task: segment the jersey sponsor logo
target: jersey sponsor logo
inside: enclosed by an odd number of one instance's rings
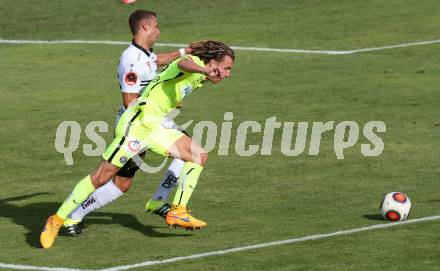
[[[184,97],[191,93],[192,92],[192,88],[191,86],[187,86],[182,89],[181,90],[181,96]]]
[[[136,152],[140,150],[141,145],[139,141],[137,140],[130,140],[128,143],[128,149],[133,152]]]
[[[130,72],[125,75],[125,80],[126,84],[131,86],[136,84],[137,82],[138,77],[136,73],[132,72]]]

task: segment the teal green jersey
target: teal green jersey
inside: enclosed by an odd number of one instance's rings
[[[143,113],[159,115],[164,115],[179,106],[182,102],[184,98],[196,89],[201,87],[203,82],[206,78],[205,75],[197,73],[189,73],[179,70],[177,63],[182,59],[180,58],[171,63],[151,81],[141,96],[137,101],[145,101],[146,103],[142,108]],[[204,67],[205,65],[201,59],[196,56],[188,55],[183,57],[190,59],[200,66]]]

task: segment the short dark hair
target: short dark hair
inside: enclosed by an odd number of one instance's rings
[[[134,36],[139,30],[140,24],[144,18],[145,20],[149,20],[154,17],[157,18],[157,17],[156,13],[152,11],[142,10],[136,10],[129,16],[129,20],[128,20],[131,31]]]

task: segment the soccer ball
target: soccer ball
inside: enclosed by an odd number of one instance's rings
[[[409,198],[403,193],[399,192],[391,192],[384,196],[380,207],[381,215],[387,220],[395,222],[396,221],[402,221],[406,220],[409,216],[410,211],[411,207],[411,202]]]

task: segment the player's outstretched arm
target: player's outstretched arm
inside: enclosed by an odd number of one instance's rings
[[[170,52],[162,53],[158,53],[156,62],[158,66],[162,66],[167,64],[176,59],[179,57],[184,56],[182,55],[191,53],[191,49],[188,47],[186,48],[182,48],[178,50]]]
[[[198,73],[213,77],[215,77],[219,76],[219,70],[217,67],[213,66],[202,67],[197,64],[189,58],[182,58],[177,64],[179,69],[184,72],[191,73]]]

